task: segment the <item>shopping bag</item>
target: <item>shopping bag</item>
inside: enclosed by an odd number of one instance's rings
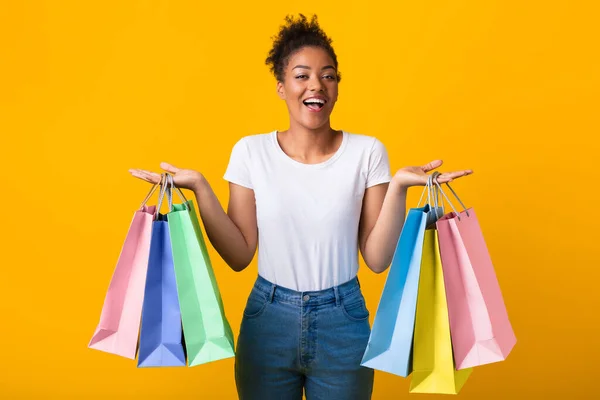
[[[421,268],[418,291],[414,337],[413,360],[413,369],[409,391],[413,393],[424,393],[457,394],[465,383],[472,370],[467,368],[456,372],[453,357],[447,306],[438,241],[437,231],[433,229],[427,229],[424,234]]]
[[[156,217],[152,224],[152,236],[143,304],[138,357],[138,367],[153,367],[186,366],[186,359],[182,340],[183,336],[180,310],[177,291],[167,216],[160,213],[162,202],[166,193],[170,210],[172,202],[172,195],[170,186],[165,184],[162,188],[156,212]]]
[[[225,315],[223,303],[196,213],[193,201],[188,201],[178,188],[174,187],[174,191],[181,197],[183,204],[173,204],[172,209],[168,214],[168,224],[171,241],[179,300],[183,325],[185,343],[189,367],[234,356],[234,344],[233,333]]]
[[[411,373],[411,358],[417,297],[423,240],[426,225],[435,223],[436,215],[440,211],[438,207],[431,204],[431,180],[423,191],[428,193],[428,202],[425,206],[410,209],[403,226],[396,248],[376,313],[368,343],[361,362],[362,366],[391,373],[405,377]],[[423,193],[418,204],[423,200]]]
[[[443,203],[443,201],[441,201],[440,194],[438,187],[433,182],[433,178],[440,174],[439,172],[435,172],[429,176],[428,181],[426,188],[428,195],[428,203],[431,208],[427,215],[426,228],[432,226],[440,218],[445,214]],[[421,196],[422,199],[425,189]],[[421,200],[419,200],[420,205]]]
[[[134,359],[136,354],[139,330],[150,245],[152,224],[155,212],[157,206],[146,206],[147,202],[159,185],[155,183],[133,217],[105,297],[99,323],[87,347]]]
[[[440,186],[439,189],[454,210],[437,221],[437,227],[439,234],[440,250],[445,281],[454,354],[457,369],[461,369],[501,361],[506,358],[516,343],[516,338],[510,322],[496,275],[475,211],[471,208],[467,209],[451,187],[447,185],[464,209],[458,213]]]
[[[410,362],[420,266],[423,237],[429,205],[423,207],[410,209],[405,221],[392,261],[376,313],[368,343],[361,362],[362,366],[391,373],[405,377],[410,374]]]

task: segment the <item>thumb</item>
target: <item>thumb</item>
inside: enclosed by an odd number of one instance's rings
[[[434,160],[427,164],[422,167],[423,171],[425,172],[429,172],[435,169],[440,167],[443,163],[443,161],[439,159],[435,160]]]
[[[178,168],[170,164],[165,162],[161,162],[160,167],[166,171],[173,174],[176,174],[179,170]]]

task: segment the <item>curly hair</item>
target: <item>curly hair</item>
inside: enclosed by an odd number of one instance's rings
[[[313,15],[309,22],[304,14],[299,14],[297,21],[293,16],[287,15],[285,18],[286,23],[280,27],[278,34],[272,37],[273,41],[273,45],[264,63],[270,66],[271,71],[279,82],[283,82],[285,77],[285,70],[292,55],[303,48],[308,46],[321,48],[327,52],[333,60],[338,82],[341,80],[341,74],[338,70],[338,61],[334,50],[331,45],[332,39],[328,37],[318,24],[317,15]]]

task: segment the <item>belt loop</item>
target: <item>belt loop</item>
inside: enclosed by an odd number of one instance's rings
[[[273,302],[274,294],[276,286],[277,285],[273,284],[272,285],[269,297],[269,302],[271,303]]]
[[[336,305],[338,308],[340,304],[340,300],[338,286],[333,286],[335,298],[336,304]]]
[[[357,283],[359,288],[360,288],[360,282],[358,278],[358,276],[356,276]]]

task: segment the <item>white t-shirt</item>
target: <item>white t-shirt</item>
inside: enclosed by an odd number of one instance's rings
[[[231,182],[254,190],[257,210],[258,237],[258,273],[264,278],[278,285],[298,291],[313,291],[325,289],[341,284],[355,277],[358,270],[358,228],[365,188],[391,181],[388,155],[384,145],[375,137],[344,132],[341,145],[335,154],[325,161],[317,164],[306,164],[296,161],[283,152],[277,140],[277,131],[243,137],[234,145],[224,179]]]

